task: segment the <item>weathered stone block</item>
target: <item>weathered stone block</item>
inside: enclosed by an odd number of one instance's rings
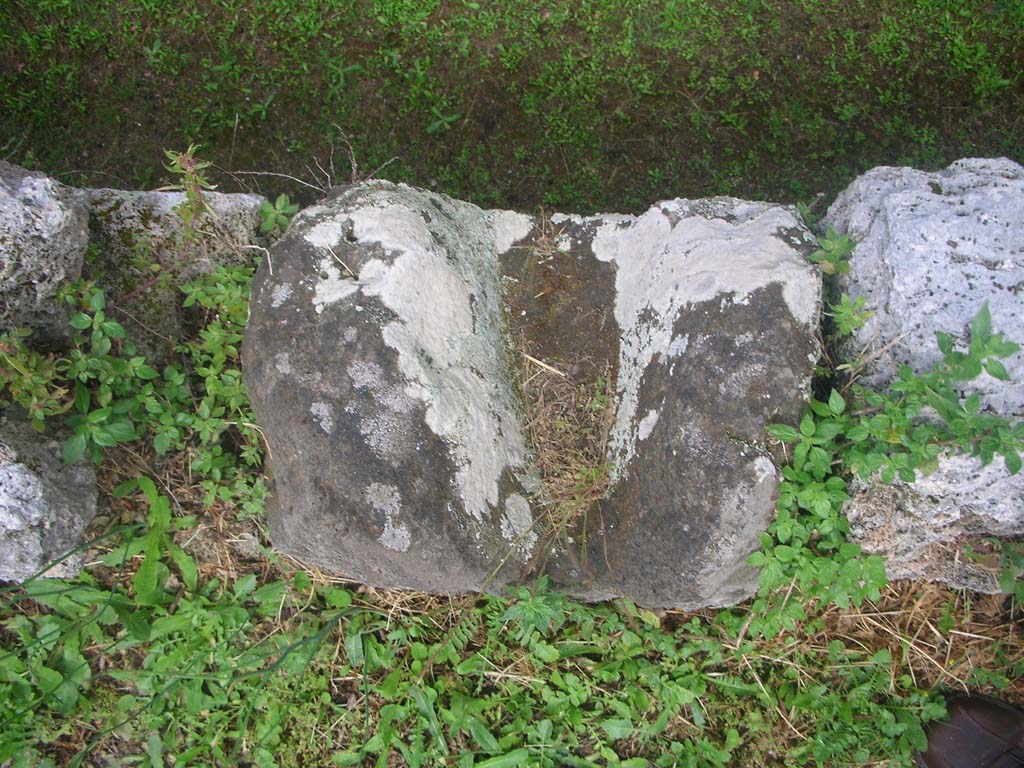
[[[987,300],[995,327],[1013,340],[1024,341],[1018,328],[1024,305],[1024,167],[1005,159],[964,159],[934,174],[906,168],[876,168],[858,178],[837,199],[822,222],[859,241],[841,288],[853,297],[864,296],[875,315],[852,337],[845,356],[873,355],[861,382],[882,388],[895,379],[902,364],[922,372],[943,359],[935,340],[936,331],[951,332],[962,347],[969,343],[969,323]],[[898,483],[889,488],[873,483],[861,485],[848,511],[855,539],[871,551],[886,555],[891,577],[925,577],[985,591],[998,589],[992,577],[972,565],[957,543],[964,536],[989,534],[1006,536],[1024,533],[1024,475],[1010,476],[1000,458],[984,469],[978,460],[959,456],[942,461],[938,470],[910,485]],[[965,393],[979,393],[985,406],[1012,420],[1024,417],[1024,354],[1004,361],[1013,381],[1006,383],[985,375],[965,387]]]
[[[229,194],[207,191],[202,194],[208,210],[196,221],[196,232],[189,236],[177,209],[186,199],[183,192],[145,192],[108,189],[91,189],[78,192],[88,209],[90,238],[95,245],[96,259],[85,267],[87,275],[98,282],[110,298],[112,314],[123,323],[142,354],[159,363],[170,359],[175,345],[182,336],[182,284],[214,271],[218,266],[249,263],[262,251],[251,247],[261,243],[259,209],[265,198],[248,194]]]
[[[97,495],[95,472],[87,461],[65,466],[60,460],[60,441],[39,434],[32,429],[27,420],[10,410],[0,426],[0,580],[22,582],[53,561],[66,555],[81,544],[80,537],[96,513]],[[46,572],[47,577],[67,577],[77,575],[82,565],[82,555],[72,555]]]
[[[80,277],[88,236],[86,208],[72,190],[43,175],[0,161],[0,332],[16,327],[30,327],[46,342],[59,345],[70,340],[66,310],[55,298],[61,286]]]
[[[525,566],[544,563],[560,587],[585,600],[626,595],[644,604],[683,607],[729,604],[750,595],[757,575],[744,564],[774,512],[775,469],[762,443],[767,421],[798,419],[814,363],[820,282],[805,257],[812,240],[789,208],[725,199],[662,202],[642,216],[553,217],[550,221],[471,205],[407,187],[377,182],[337,191],[297,218],[256,275],[244,355],[249,391],[272,450],[275,493],[270,512],[271,538],[283,550],[368,583],[447,592],[495,588],[519,576]],[[510,336],[528,336],[532,353],[563,367],[584,364],[615,371],[615,416],[607,458],[614,464],[609,492],[576,545],[546,538],[540,524],[543,491],[530,477],[530,448],[524,440]],[[540,260],[538,240],[556,242]]]

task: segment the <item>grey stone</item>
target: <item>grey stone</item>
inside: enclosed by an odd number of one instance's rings
[[[550,222],[508,212],[487,210],[408,187],[376,182],[332,193],[324,202],[301,213],[254,279],[250,323],[243,351],[247,385],[272,453],[274,492],[269,511],[271,539],[277,548],[367,583],[443,592],[496,589],[538,562],[547,562],[558,586],[585,600],[627,595],[644,604],[679,607],[728,604],[749,596],[757,576],[744,562],[772,517],[776,472],[762,440],[768,420],[797,421],[815,362],[820,282],[805,258],[812,241],[791,209],[724,198],[660,203],[643,216],[553,217]],[[588,524],[587,545],[575,552],[540,537],[541,496],[533,478],[509,356],[511,332],[527,334],[538,357],[564,363],[580,359],[616,370],[615,420],[608,453],[616,468],[608,496]],[[552,223],[559,231],[546,259],[559,258],[557,283],[535,291],[547,277],[535,258],[537,238],[549,237]]]
[[[79,192],[89,211],[90,238],[95,245],[95,259],[86,265],[86,274],[104,289],[110,300],[110,312],[122,322],[143,353],[159,362],[167,360],[182,334],[181,285],[221,266],[251,263],[253,257],[262,253],[264,240],[259,231],[260,222],[259,209],[265,198],[248,194],[227,194],[204,190],[203,197],[209,210],[197,220],[198,237],[188,238],[177,208],[186,200],[183,192],[138,192],[109,189],[92,189]],[[150,268],[154,263],[162,267],[158,272]]]
[[[533,532],[523,479],[529,461],[503,342],[497,255],[512,239],[530,228],[528,216],[485,214],[474,206],[404,187],[375,183],[333,193],[321,204],[302,211],[257,273],[251,298],[250,321],[243,352],[247,385],[259,420],[270,440],[275,494],[267,514],[275,547],[367,583],[443,592],[481,589],[510,551],[521,564]]]
[[[88,236],[86,208],[71,189],[40,173],[31,172],[0,160],[0,333],[15,327],[31,327],[44,342],[58,346],[70,340],[66,311],[55,299],[61,286],[80,277]]]
[[[96,514],[97,494],[95,471],[87,461],[65,466],[60,460],[60,440],[37,433],[23,416],[9,412],[0,427],[0,580],[23,582],[54,561],[65,556],[81,544],[80,537]],[[70,577],[78,574],[82,566],[82,555],[74,554],[45,571],[47,577]]]
[[[935,340],[935,331],[951,332],[962,347],[969,343],[969,323],[987,300],[995,328],[1014,340],[1024,341],[1017,329],[1024,305],[1024,167],[1005,159],[964,159],[934,174],[906,168],[877,168],[856,179],[835,201],[823,222],[859,241],[841,288],[853,297],[864,296],[875,315],[853,338],[845,356],[873,355],[861,383],[882,388],[896,378],[900,364],[922,372],[942,359]],[[973,535],[1013,535],[1024,533],[1024,475],[1009,476],[1001,459],[982,469],[979,460],[964,457],[943,459],[937,471],[908,486],[899,482],[891,490],[874,483],[861,485],[848,509],[854,537],[869,550],[888,556],[891,577],[926,577],[990,592],[996,588],[989,576],[978,576],[958,542]],[[979,393],[985,406],[1014,421],[1024,416],[1024,354],[1004,361],[1013,381],[1004,383],[985,374],[965,387],[965,393]]]
[[[807,396],[818,351],[815,340],[820,304],[820,279],[805,257],[814,242],[790,208],[729,198],[663,201],[640,216],[554,217],[567,225],[567,247],[615,267],[609,334],[618,347],[615,419],[609,438],[608,459],[612,464],[609,490],[587,537],[586,565],[559,572],[559,579],[576,597],[599,599],[625,595],[642,604],[688,608],[734,604],[756,590],[757,572],[744,564],[773,517],[777,472],[762,440],[769,421],[796,422]]]

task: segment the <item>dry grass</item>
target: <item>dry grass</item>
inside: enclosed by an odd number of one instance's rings
[[[541,487],[534,500],[534,508],[539,511],[538,521],[540,538],[547,543],[577,543],[584,554],[589,516],[598,509],[607,489],[610,466],[606,458],[607,441],[614,420],[611,373],[608,369],[589,382],[576,372],[591,368],[578,360],[563,370],[533,358],[523,349],[520,386],[525,408],[524,431],[534,453],[534,468],[541,481]],[[537,551],[550,552],[550,546],[540,546]]]

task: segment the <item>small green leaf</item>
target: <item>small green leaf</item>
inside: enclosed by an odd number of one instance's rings
[[[247,574],[235,582],[233,590],[236,598],[241,598],[251,593],[256,589],[257,583],[257,578],[255,574]]]
[[[82,458],[86,450],[87,442],[85,435],[81,434],[76,434],[64,443],[62,449],[62,461],[67,464],[71,464]]]
[[[493,757],[475,764],[475,768],[517,768],[530,764],[530,751],[524,748],[520,748],[501,756]]]
[[[329,606],[335,608],[347,608],[352,602],[352,593],[345,589],[329,587],[322,587],[318,590]]]
[[[1010,376],[1004,365],[996,359],[991,359],[986,360],[984,366],[986,371],[993,377],[1002,381],[1010,381]]]
[[[861,442],[868,438],[869,434],[867,428],[862,425],[857,425],[850,428],[846,433],[846,438],[853,442]]]
[[[951,335],[940,331],[935,334],[939,349],[945,356],[953,352],[953,339]]]
[[[478,718],[474,717],[469,720],[469,728],[471,734],[481,749],[490,754],[497,753],[500,749],[499,743],[484,724]]]
[[[71,326],[79,330],[85,330],[92,326],[92,318],[84,313],[80,313],[73,316],[70,321]]]
[[[157,591],[158,587],[159,559],[152,552],[148,552],[142,564],[138,570],[133,580],[133,585],[138,599],[145,601],[149,600]]]
[[[812,436],[815,431],[815,423],[813,417],[809,412],[805,412],[800,423],[800,432],[803,436],[808,437]]]
[[[971,329],[972,341],[975,339],[987,339],[991,335],[992,325],[991,316],[988,303],[986,300],[971,323]]]
[[[831,392],[828,403],[829,407],[833,414],[838,415],[842,414],[844,412],[846,405],[845,401],[838,391],[834,389]]]
[[[633,725],[629,720],[621,718],[613,718],[605,720],[601,726],[612,740],[619,740],[629,737],[633,732]]]
[[[177,567],[183,582],[189,591],[194,592],[197,585],[198,573],[197,566],[193,558],[178,546],[171,544],[168,548],[171,558]]]
[[[799,439],[799,433],[792,426],[784,424],[775,424],[767,426],[766,430],[767,434],[772,438],[788,443],[794,442]]]
[[[1010,475],[1015,475],[1019,473],[1022,467],[1022,461],[1020,456],[1017,452],[1008,449],[1003,455],[1006,467]]]
[[[160,433],[155,436],[153,442],[154,448],[159,455],[163,455],[167,453],[171,446],[172,442],[170,435],[167,433]]]
[[[124,420],[112,423],[106,426],[107,433],[118,443],[134,440],[136,436],[134,427],[130,421]]]
[[[346,751],[346,752],[335,753],[331,758],[332,765],[340,766],[357,766],[362,764],[364,756],[357,752]]]

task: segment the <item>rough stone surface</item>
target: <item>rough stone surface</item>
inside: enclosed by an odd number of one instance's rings
[[[61,558],[81,544],[80,537],[96,513],[97,495],[95,473],[90,463],[81,462],[68,466],[61,463],[59,441],[36,433],[24,418],[9,412],[0,427],[0,580],[22,582],[55,560]],[[83,565],[80,555],[73,555],[47,571],[46,576],[64,577],[77,575]]]
[[[79,192],[89,211],[90,236],[95,246],[95,259],[86,266],[87,276],[97,280],[113,301],[112,311],[125,325],[143,353],[158,361],[165,360],[173,350],[175,341],[181,337],[181,284],[215,270],[218,266],[251,262],[256,252],[250,246],[261,244],[259,209],[264,197],[246,194],[226,194],[207,191],[202,195],[210,210],[198,220],[199,238],[186,240],[182,220],[175,209],[186,199],[183,192],[137,192],[108,189],[92,189]],[[162,279],[154,271],[139,267],[139,256],[144,264],[156,263],[162,265]]]
[[[529,219],[512,214],[486,214],[474,206],[406,187],[375,183],[333,193],[324,202],[300,213],[259,271],[253,286],[250,323],[243,353],[249,392],[272,449],[275,496],[268,514],[272,538],[278,548],[371,584],[450,592],[480,589],[508,555],[521,566],[532,523],[524,480],[529,456],[519,424],[519,406],[512,388],[503,336],[497,254],[529,229]],[[495,575],[495,585],[507,580],[506,571]]]
[[[489,211],[412,188],[379,182],[337,192],[299,216],[255,277],[245,355],[248,389],[273,453],[275,492],[268,518],[276,547],[368,583],[447,592],[495,588],[518,576],[524,565],[548,559],[557,585],[586,600],[625,594],[646,605],[688,607],[729,604],[750,595],[757,575],[743,563],[772,516],[777,473],[761,441],[768,420],[796,421],[810,383],[819,300],[819,276],[804,258],[812,240],[789,208],[725,199],[661,203],[643,216],[554,217],[549,221],[507,212]],[[586,550],[540,552],[538,497],[508,358],[510,347],[502,306],[507,299],[512,331],[526,333],[543,359],[603,358],[616,373],[616,418],[609,457],[615,464],[613,487],[588,525]],[[539,237],[558,243],[538,259]],[[559,269],[546,272],[536,265],[555,259]]]
[[[813,247],[811,237],[789,208],[728,198],[660,202],[640,217],[606,216],[586,219],[555,217],[569,225],[569,245],[615,267],[612,314],[618,343],[615,419],[607,456],[613,467],[607,499],[590,521],[585,565],[560,574],[561,580],[577,596],[595,600],[624,594],[643,604],[687,608],[728,605],[748,597],[756,587],[756,573],[744,563],[773,517],[776,470],[763,445],[764,427],[771,421],[796,422],[806,397],[817,352],[814,340],[820,302],[820,280],[804,257]]]
[[[859,241],[842,288],[853,297],[864,296],[876,314],[855,336],[847,354],[891,348],[871,361],[863,382],[882,387],[894,379],[902,363],[923,371],[942,359],[935,341],[935,331],[951,332],[963,347],[969,343],[969,323],[984,302],[988,300],[995,328],[1015,341],[1024,341],[1018,329],[1024,303],[1024,167],[1005,159],[964,159],[935,174],[904,168],[877,168],[858,178],[838,197],[823,222]],[[890,574],[895,577],[925,577],[991,592],[996,586],[988,576],[980,576],[956,544],[961,537],[979,534],[1008,535],[1024,533],[1024,475],[1010,477],[1000,459],[984,469],[976,459],[960,458],[943,460],[938,471],[910,486],[899,484],[889,490],[874,483],[861,487],[849,510],[855,536],[867,549],[888,555]],[[985,375],[968,386],[968,392],[978,392],[986,406],[1013,420],[1024,417],[1024,354],[1004,361],[1013,381],[1007,384]]]
[[[0,332],[21,326],[33,328],[44,341],[58,344],[71,338],[66,323],[68,315],[56,298],[57,291],[64,284],[80,277],[88,236],[86,208],[72,190],[43,175],[0,161]]]

